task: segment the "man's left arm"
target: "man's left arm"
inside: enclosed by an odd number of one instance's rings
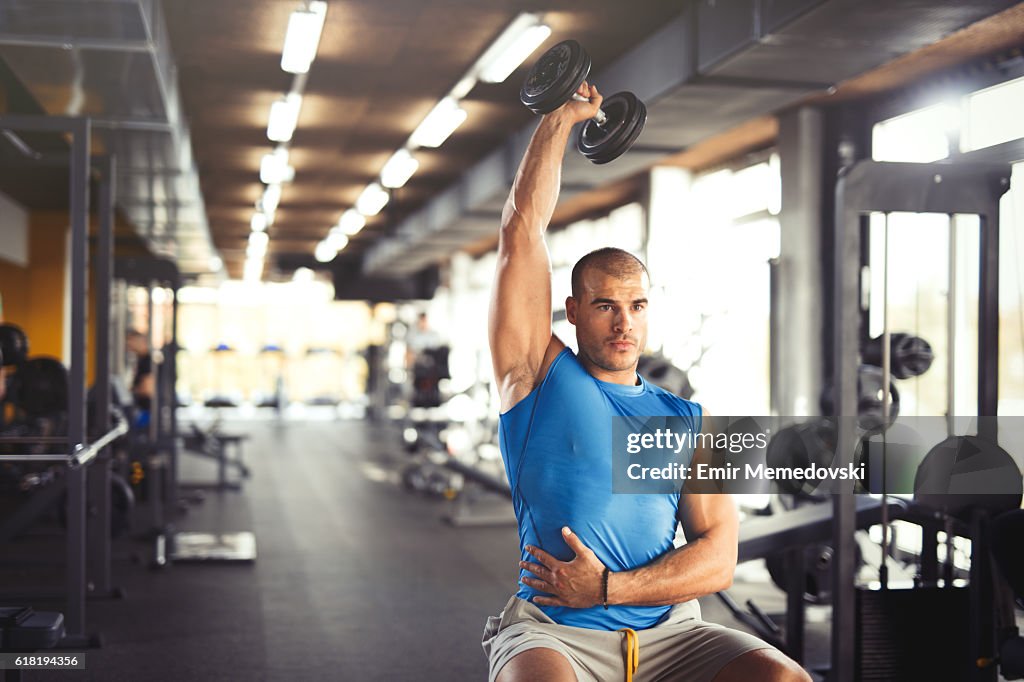
[[[669,605],[687,601],[726,589],[731,585],[737,560],[738,528],[738,513],[728,494],[691,494],[680,496],[680,517],[687,540],[685,545],[667,552],[650,564],[633,570],[608,574],[608,604]]]

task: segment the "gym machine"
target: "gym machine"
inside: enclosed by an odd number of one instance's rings
[[[147,499],[150,533],[154,543],[152,567],[161,568],[172,562],[253,562],[256,556],[255,535],[250,531],[231,533],[182,532],[176,530],[169,511],[177,512],[179,500],[179,473],[180,439],[176,397],[177,371],[177,332],[180,274],[176,266],[168,260],[131,258],[116,261],[116,275],[118,279],[147,289],[147,328],[150,334],[150,348],[153,353],[154,328],[153,289],[163,286],[169,290],[171,303],[169,339],[160,353],[154,353],[154,370],[156,381],[147,436]]]
[[[832,499],[833,580],[832,647],[830,680],[845,682],[877,676],[900,679],[910,670],[921,679],[958,679],[993,682],[997,674],[992,579],[988,554],[985,510],[974,510],[969,523],[972,551],[970,588],[959,596],[955,590],[887,590],[884,567],[880,575],[880,590],[861,590],[854,588],[856,505],[852,482]],[[885,163],[861,160],[841,174],[836,191],[836,217],[834,225],[834,294],[833,317],[836,400],[836,414],[856,414],[861,331],[861,263],[862,219],[870,212],[898,212],[978,215],[980,222],[980,263],[978,329],[978,437],[997,444],[998,326],[999,198],[1009,187],[1010,169],[1007,164],[951,163]],[[931,624],[950,625],[952,614],[928,617],[941,596],[951,609],[961,608],[969,619],[968,655],[952,667],[940,668],[944,644],[933,638],[925,657],[920,635],[914,642],[904,627],[904,640],[892,647],[872,646],[881,631],[897,614],[917,610],[918,629]],[[836,465],[852,463],[859,436],[850,420],[838,420]],[[892,339],[886,323],[880,345],[884,384],[889,380]],[[887,530],[894,511],[883,494],[880,508],[883,533],[883,562],[887,554]],[[885,400],[883,416],[889,417],[889,400]],[[953,603],[966,596],[968,605]]]
[[[70,357],[67,386],[67,435],[39,439],[55,451],[66,445],[64,452],[0,455],[0,461],[64,464],[61,484],[41,489],[0,526],[0,545],[10,541],[66,492],[66,571],[64,595],[66,599],[61,646],[75,648],[100,645],[100,637],[85,634],[85,604],[90,582],[97,594],[115,594],[110,587],[110,465],[105,449],[127,432],[127,423],[121,420],[111,427],[109,369],[109,307],[112,266],[115,161],[111,158],[90,159],[91,124],[88,118],[17,115],[0,115],[0,130],[68,134],[70,141],[69,196],[71,229],[69,293],[70,297]],[[86,359],[86,317],[89,265],[89,181],[92,162],[96,164],[101,176],[99,237],[95,263],[97,319],[96,331],[97,369],[96,393],[98,436],[92,439],[87,432],[85,371]],[[37,154],[32,161],[41,164],[67,164],[69,160],[65,154]],[[94,506],[87,509],[87,499],[92,499]]]

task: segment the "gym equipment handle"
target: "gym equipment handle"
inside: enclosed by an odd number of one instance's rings
[[[607,116],[603,110],[599,109],[597,113],[593,118],[596,122],[598,126],[604,126],[607,121]],[[573,93],[572,98],[573,100],[590,103],[590,100],[576,93]]]

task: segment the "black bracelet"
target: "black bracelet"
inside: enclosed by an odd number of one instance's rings
[[[602,580],[603,608],[608,611],[608,584],[610,569],[606,566],[603,571]]]

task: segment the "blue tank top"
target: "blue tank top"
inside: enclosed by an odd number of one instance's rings
[[[539,387],[501,416],[500,447],[513,494],[523,561],[536,561],[522,549],[530,543],[567,562],[574,556],[561,534],[561,528],[568,525],[611,571],[624,571],[645,565],[673,548],[680,494],[612,494],[612,416],[681,416],[696,433],[701,429],[701,407],[647,383],[641,376],[639,385],[629,386],[600,381],[588,373],[568,347],[556,357]],[[611,606],[606,610],[600,605],[586,609],[539,606],[558,624],[603,630],[652,628],[668,611],[670,606]],[[527,601],[542,593],[520,582],[528,574],[521,570],[518,597]]]

